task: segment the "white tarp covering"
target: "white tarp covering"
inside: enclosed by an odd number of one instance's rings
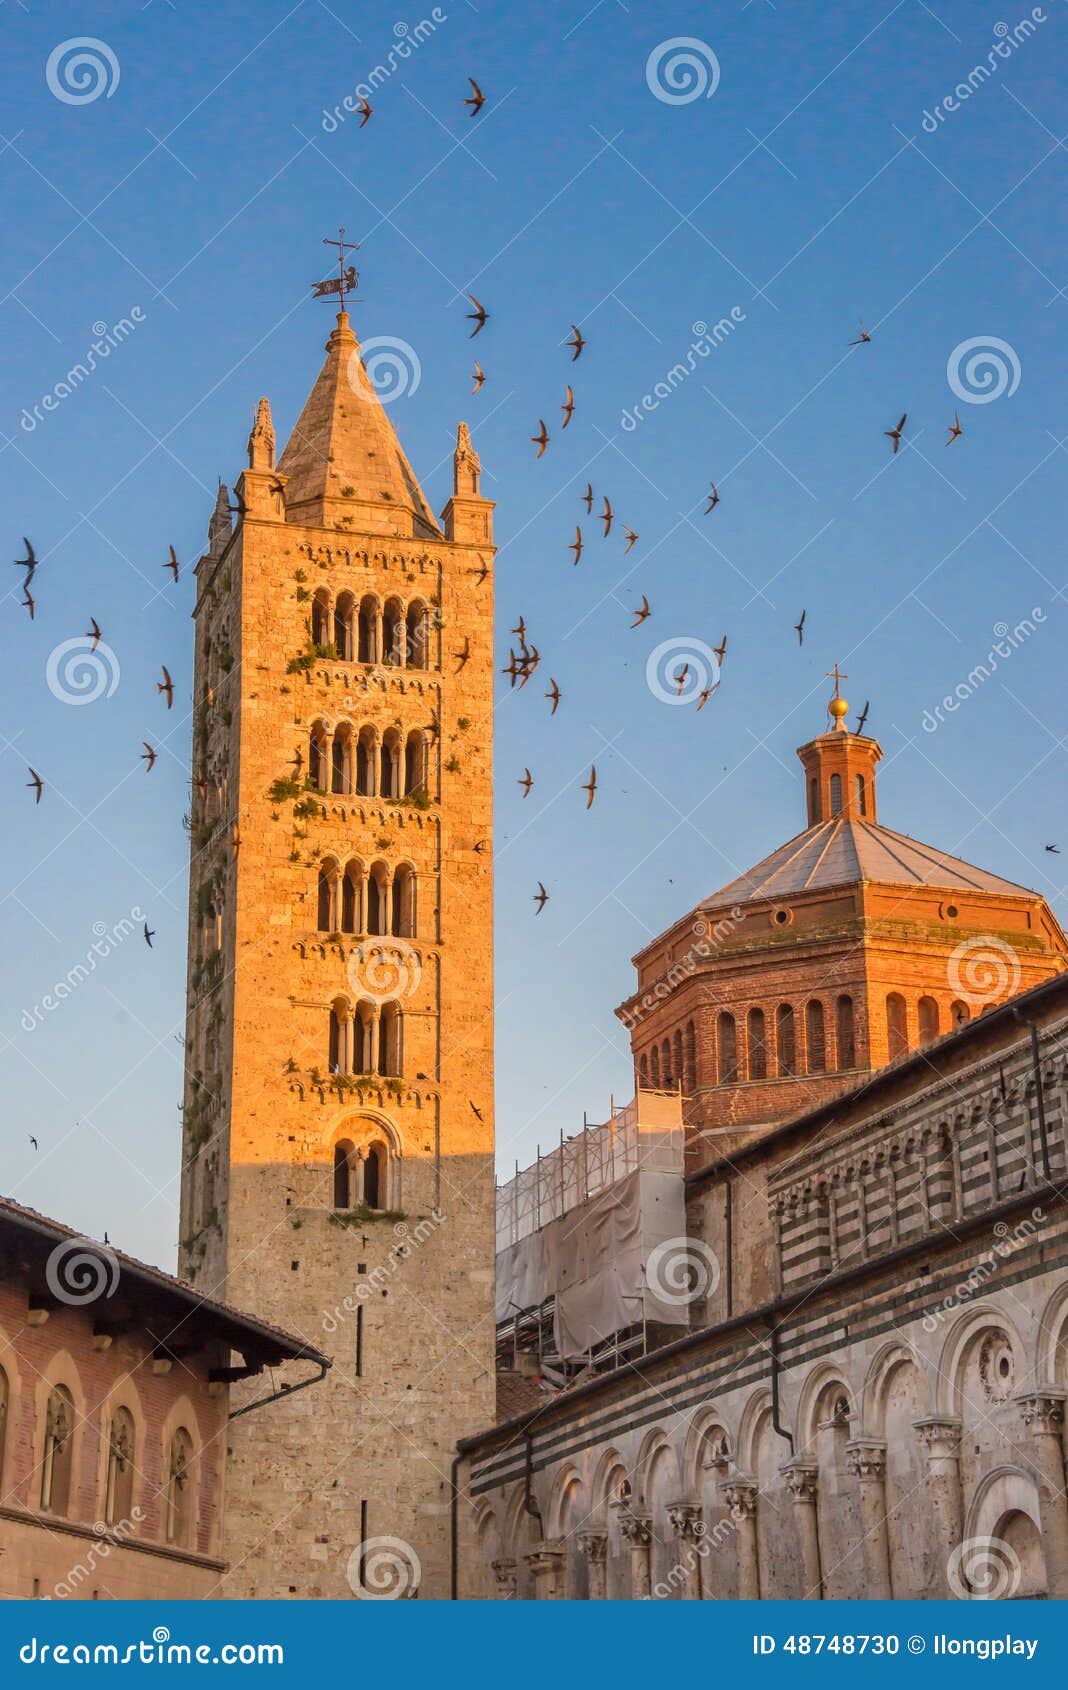
[[[685,1247],[684,1188],[681,1163],[675,1170],[642,1166],[497,1254],[497,1321],[506,1321],[519,1311],[535,1308],[554,1296],[554,1338],[560,1357],[578,1360],[616,1332],[645,1320],[686,1326],[689,1313],[685,1302],[666,1300],[646,1278],[645,1267],[657,1245],[679,1238],[681,1252]]]

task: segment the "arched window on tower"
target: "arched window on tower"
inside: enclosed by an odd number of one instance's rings
[[[193,1527],[194,1501],[192,1474],[193,1444],[189,1432],[184,1428],[178,1428],[173,1437],[169,1454],[166,1506],[166,1538],[168,1543],[187,1548],[191,1546]]]
[[[819,792],[818,783],[815,778],[810,778],[808,785],[808,794],[809,826],[815,825],[820,821],[819,806]]]
[[[748,1052],[748,1079],[758,1081],[767,1079],[767,1058],[765,1017],[763,1009],[755,1007],[748,1012],[746,1025]]]
[[[376,741],[375,730],[368,725],[360,730],[355,749],[356,773],[355,793],[361,796],[373,796],[376,790]]]
[[[684,1084],[686,1091],[692,1094],[696,1089],[697,1085],[696,1062],[696,1038],[694,1021],[690,1021],[687,1025],[685,1036],[686,1045],[685,1052],[685,1061]]]
[[[324,863],[320,868],[318,876],[317,897],[317,925],[319,932],[334,932],[336,865],[332,863]]]
[[[416,929],[415,895],[416,889],[415,875],[411,865],[401,863],[394,871],[392,889],[391,932],[396,937],[414,937]]]
[[[671,1048],[669,1039],[663,1039],[661,1047],[661,1060],[662,1082],[664,1089],[672,1087],[674,1083],[671,1058]]]
[[[323,792],[328,791],[330,748],[330,741],[323,724],[318,723],[312,726],[309,738],[309,777],[314,788]]]
[[[394,1000],[382,1005],[379,1017],[378,1034],[378,1073],[383,1076],[399,1077],[402,1070],[402,1023],[400,1007]]]
[[[344,1025],[341,1010],[335,1005],[330,1011],[328,1049],[328,1073],[335,1074],[342,1072],[342,1063],[344,1052]]]
[[[380,760],[379,792],[383,797],[394,798],[401,796],[400,779],[400,736],[397,730],[391,728],[383,736]]]
[[[338,595],[333,618],[333,640],[339,661],[352,662],[354,657],[356,610],[355,599],[351,593],[344,592]]]
[[[370,869],[367,882],[367,934],[379,936],[385,935],[388,930],[389,886],[389,867],[383,862],[376,862]]]
[[[950,1014],[952,1027],[956,1028],[965,1024],[970,1020],[970,1006],[962,1000],[954,1000],[951,1005]]]
[[[797,1068],[796,1051],[795,1019],[793,1006],[788,1003],[781,1003],[776,1011],[777,1074],[782,1077],[795,1075]]]
[[[908,1053],[907,1009],[904,997],[898,993],[890,993],[886,1000],[887,1039],[888,1059],[892,1061]]]
[[[683,1045],[681,1028],[674,1033],[673,1040],[673,1061],[672,1065],[673,1081],[677,1086],[683,1082]]]
[[[343,795],[352,793],[352,762],[353,740],[352,731],[348,724],[342,724],[335,731],[332,744],[331,759],[331,791],[336,794]]]
[[[420,601],[415,601],[408,606],[406,622],[407,667],[425,669],[429,667],[430,623],[427,607]]]
[[[865,778],[863,774],[859,773],[855,776],[856,813],[862,817],[867,814],[867,795]]]
[[[72,1394],[66,1386],[58,1384],[50,1392],[46,1409],[40,1504],[42,1510],[66,1517],[70,1508],[74,1430],[74,1406]]]
[[[312,604],[311,619],[311,639],[316,646],[325,647],[331,643],[332,629],[332,620],[330,608],[330,594],[326,588],[321,588],[316,591]]]
[[[382,626],[383,634],[383,662],[395,666],[403,666],[405,658],[405,623],[403,607],[399,600],[392,598],[386,601],[383,612]]]
[[[810,1000],[806,1006],[806,1037],[807,1071],[811,1073],[822,1073],[827,1069],[824,1012],[822,1001]]]
[[[919,1036],[921,1045],[927,1045],[935,1041],[939,1035],[939,1011],[937,1001],[926,995],[919,999],[918,1010]]]
[[[357,860],[352,860],[346,866],[341,885],[341,917],[340,930],[344,933],[352,934],[364,931],[362,906],[363,874],[362,864]]]
[[[837,773],[831,775],[829,783],[830,811],[832,816],[836,816],[842,812],[842,785],[841,776]]]
[[[639,1081],[642,1086],[646,1085],[648,1080],[648,1063],[646,1055],[642,1054],[639,1059],[638,1067]]]
[[[358,639],[357,660],[362,663],[373,664],[379,662],[379,612],[377,600],[371,595],[366,595],[360,603],[358,614]]]
[[[425,737],[420,730],[413,730],[408,736],[405,748],[405,794],[414,796],[423,793],[427,788],[426,747]]]
[[[132,1512],[135,1442],[135,1430],[132,1415],[126,1407],[119,1407],[110,1419],[104,1519],[107,1524],[130,1520]]]
[[[378,1140],[368,1145],[365,1153],[363,1169],[363,1200],[367,1207],[373,1210],[385,1208],[387,1193],[388,1153],[386,1145]]]
[[[355,1190],[354,1178],[355,1170],[355,1152],[352,1143],[347,1140],[341,1140],[334,1146],[333,1187],[333,1208],[338,1209],[348,1209],[354,1206]]]
[[[654,1089],[659,1089],[660,1083],[660,1073],[659,1052],[658,1047],[654,1044],[651,1049],[650,1056],[650,1068],[652,1085]]]
[[[848,1070],[856,1067],[856,1058],[853,1001],[849,994],[843,994],[838,997],[836,1007],[836,1031],[837,1067],[841,1070]]]
[[[738,1079],[737,1056],[737,1034],[734,1016],[724,1010],[717,1016],[717,1080],[719,1084],[732,1084]]]

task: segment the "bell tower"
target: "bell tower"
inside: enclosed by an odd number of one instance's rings
[[[340,311],[307,402],[278,461],[269,402],[260,399],[234,504],[221,487],[197,577],[189,963],[180,1271],[199,1288],[308,1338],[334,1359],[323,1381],[294,1364],[273,1377],[284,1396],[269,1411],[232,1419],[223,1546],[226,1596],[344,1598],[392,1586],[430,1599],[449,1595],[451,1465],[456,1441],[494,1419],[493,1255],[492,728],[493,503],[480,496],[479,459],[460,424],[451,497],[438,524],[366,371],[345,309]]]

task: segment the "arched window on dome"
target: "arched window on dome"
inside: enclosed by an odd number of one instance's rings
[[[796,1042],[795,1019],[793,1006],[788,1003],[782,1003],[777,1008],[776,1017],[777,1074],[781,1077],[793,1076],[796,1072]]]
[[[862,817],[867,814],[867,796],[865,779],[863,774],[859,773],[855,776],[855,801],[857,814]]]
[[[640,1084],[644,1086],[648,1081],[648,1063],[647,1056],[643,1054],[639,1059],[638,1071]]]
[[[819,807],[819,794],[818,781],[814,778],[810,778],[808,785],[808,817],[810,826],[817,824],[820,820]]]
[[[729,1012],[722,1011],[717,1018],[717,1080],[719,1084],[732,1084],[738,1079],[737,1057],[737,1035],[735,1019]]]
[[[755,1007],[748,1011],[746,1027],[748,1054],[747,1074],[749,1079],[759,1081],[767,1078],[767,1059],[765,1015],[763,1009]]]
[[[836,1013],[836,1028],[837,1066],[839,1070],[848,1070],[856,1067],[856,1056],[853,999],[847,994],[842,994],[837,998]]]
[[[673,1039],[673,1080],[676,1085],[682,1084],[683,1078],[683,1046],[681,1029],[675,1031]]]
[[[822,1002],[818,1000],[810,1000],[806,1006],[805,1017],[806,1026],[805,1031],[806,1040],[807,1072],[812,1073],[823,1073],[827,1068],[824,1010]]]
[[[897,992],[888,994],[886,1002],[887,1036],[888,1060],[893,1061],[908,1053],[907,1011],[904,997]]]
[[[664,1039],[661,1046],[661,1059],[662,1081],[663,1086],[666,1090],[673,1085],[673,1078],[670,1040]]]
[[[927,1045],[935,1041],[939,1035],[939,1011],[937,1001],[926,995],[920,998],[918,1008],[919,1033],[921,1045]]]
[[[842,808],[842,783],[840,774],[832,774],[829,781],[830,812],[832,816],[840,815]]]
[[[650,1062],[651,1082],[654,1089],[658,1089],[660,1085],[660,1075],[659,1052],[658,1047],[654,1044],[650,1053]]]
[[[692,1021],[687,1024],[685,1039],[686,1040],[685,1057],[684,1085],[687,1092],[692,1093],[696,1090],[697,1083],[696,1070],[696,1043],[695,1026]]]

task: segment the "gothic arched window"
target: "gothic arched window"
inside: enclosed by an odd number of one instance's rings
[[[193,1458],[193,1444],[189,1432],[183,1427],[174,1432],[169,1454],[166,1502],[166,1541],[180,1547],[190,1547],[193,1529],[194,1505],[192,1464]]]
[[[841,1070],[853,1069],[856,1065],[853,1001],[848,994],[838,996],[836,1008],[836,1027],[837,1067]]]
[[[126,1407],[119,1407],[111,1418],[109,1429],[108,1456],[104,1517],[107,1524],[129,1520],[132,1513],[133,1483],[135,1467],[135,1429],[132,1415]]]
[[[810,1000],[806,1007],[806,1027],[807,1071],[811,1073],[822,1073],[827,1068],[824,1011],[822,1002],[818,1000]]]
[[[935,1041],[939,1035],[939,1011],[937,1001],[926,995],[920,998],[918,1006],[919,1035],[921,1045],[926,1045]]]
[[[45,1434],[42,1465],[41,1509],[65,1517],[70,1510],[74,1427],[74,1406],[72,1394],[66,1386],[59,1384],[52,1388],[46,1407]]]
[[[888,1059],[892,1061],[906,1054],[908,1050],[907,1011],[904,997],[898,993],[889,993],[886,1002]]]
[[[759,1081],[767,1078],[767,1061],[765,1015],[763,1009],[755,1007],[748,1012],[746,1025],[748,1054],[747,1074],[749,1079]]]
[[[858,773],[855,778],[856,809],[859,816],[864,817],[867,812],[867,804],[866,783],[863,774]]]
[[[687,1092],[692,1093],[696,1090],[697,1083],[696,1068],[696,1045],[695,1024],[691,1021],[687,1024],[685,1037],[686,1041],[684,1079],[684,1085]]]
[[[796,1043],[794,1010],[792,1004],[782,1003],[777,1008],[776,1017],[777,1072],[779,1076],[791,1076],[796,1073]]]
[[[832,774],[829,783],[830,811],[832,816],[840,815],[842,808],[842,783],[840,774]]]
[[[717,1019],[717,1079],[719,1084],[733,1083],[738,1079],[737,1058],[737,1034],[734,1016],[725,1011],[720,1013]]]

